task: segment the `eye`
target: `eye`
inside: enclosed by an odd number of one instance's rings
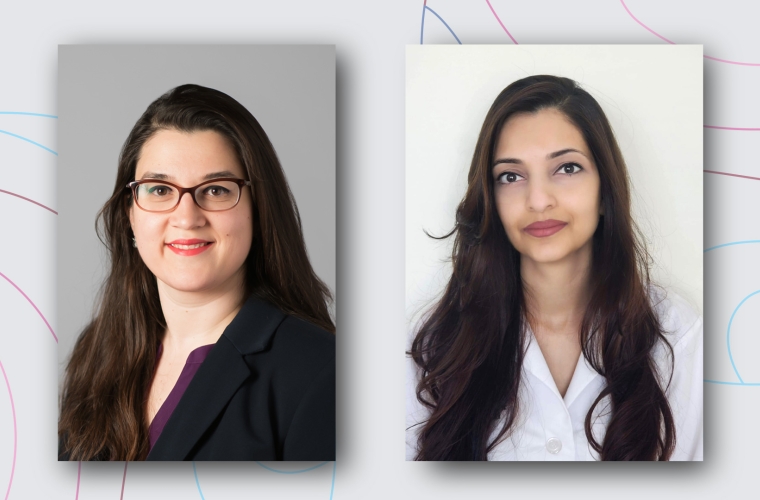
[[[166,197],[172,193],[172,189],[169,185],[155,184],[148,184],[147,187],[147,193],[152,196],[160,198],[161,197]]]
[[[209,185],[203,189],[203,195],[210,198],[219,197],[224,197],[230,195],[230,190],[222,186],[216,185]]]
[[[560,166],[555,173],[563,174],[568,175],[572,175],[577,173],[583,170],[583,166],[582,168],[578,163],[571,162],[569,163],[565,163]]]
[[[524,178],[518,174],[513,172],[508,171],[500,174],[496,177],[496,182],[503,184],[511,184]]]

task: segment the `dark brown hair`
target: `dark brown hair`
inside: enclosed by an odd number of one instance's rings
[[[419,433],[417,460],[487,460],[487,454],[510,433],[518,413],[518,393],[525,347],[525,296],[520,271],[520,256],[507,237],[495,207],[491,169],[499,135],[508,118],[518,113],[534,113],[543,109],[555,109],[563,113],[583,135],[599,171],[602,213],[593,241],[593,254],[590,275],[591,295],[580,329],[582,353],[592,367],[606,379],[606,385],[585,417],[585,433],[590,444],[603,460],[668,460],[675,446],[675,425],[652,355],[652,348],[662,341],[673,356],[649,297],[649,259],[631,215],[629,183],[626,167],[608,120],[594,98],[570,79],[551,76],[532,76],[512,83],[499,94],[488,112],[478,138],[469,173],[467,191],[456,212],[455,239],[452,254],[453,273],[443,295],[421,323],[409,353],[421,371],[416,396],[431,412]],[[599,443],[591,431],[594,410],[609,397],[610,418],[603,441]]]
[[[271,142],[253,115],[237,101],[220,91],[195,85],[182,85],[164,94],[150,105],[134,126],[121,151],[113,194],[98,215],[98,235],[110,253],[111,268],[102,289],[100,302],[93,321],[86,327],[76,343],[67,368],[62,397],[59,434],[63,449],[71,460],[137,460],[145,458],[148,452],[148,429],[145,419],[145,405],[156,359],[156,348],[166,327],[154,275],[147,268],[133,245],[128,213],[132,200],[126,185],[135,179],[136,168],[144,143],[159,130],[172,129],[187,132],[208,130],[218,132],[230,141],[251,184],[254,237],[245,265],[246,296],[253,295],[273,304],[286,313],[300,317],[334,333],[335,328],[328,310],[331,295],[326,285],[315,275],[307,256],[298,210]]]

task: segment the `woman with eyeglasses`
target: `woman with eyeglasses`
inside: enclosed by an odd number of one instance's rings
[[[496,97],[483,123],[470,166],[467,191],[457,210],[452,257],[453,272],[442,295],[418,325],[409,353],[414,365],[415,397],[408,406],[407,459],[412,460],[518,460],[535,461],[702,460],[702,319],[681,299],[650,283],[648,257],[631,215],[631,198],[627,168],[609,122],[598,102],[572,79],[539,74],[513,82]]]
[[[155,100],[138,120],[122,148],[114,192],[99,214],[103,240],[110,252],[111,264],[95,317],[78,339],[66,371],[59,424],[59,460],[335,460],[335,328],[328,309],[331,292],[315,274],[307,256],[298,211],[271,142],[255,118],[243,106],[223,92],[195,85],[182,85]]]

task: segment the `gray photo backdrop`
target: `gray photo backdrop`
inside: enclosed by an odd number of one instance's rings
[[[152,101],[170,89],[185,83],[193,83],[217,89],[235,98],[255,116],[273,143],[299,208],[309,257],[316,272],[334,293],[336,280],[335,101],[335,50],[333,46],[291,46],[219,45],[215,46],[99,45],[59,46],[58,111],[58,201],[57,290],[59,346],[59,381],[77,337],[92,317],[94,304],[109,263],[105,250],[95,232],[96,214],[113,192],[119,152],[134,124]]]

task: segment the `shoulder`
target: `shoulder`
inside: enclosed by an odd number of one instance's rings
[[[683,347],[698,341],[701,345],[703,329],[703,323],[701,315],[684,298],[673,292],[657,287],[650,287],[649,293],[651,302],[660,322],[663,333],[672,348]]]

